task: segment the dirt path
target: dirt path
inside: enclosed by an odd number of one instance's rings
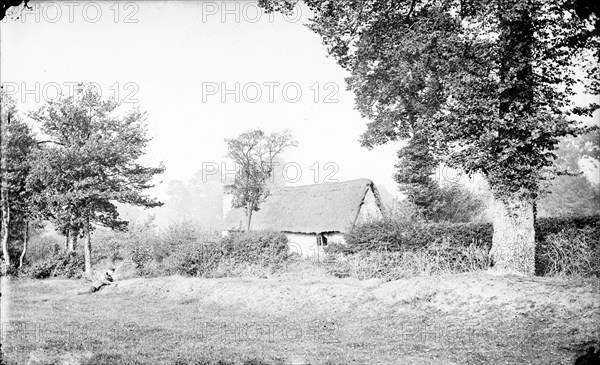
[[[589,344],[600,343],[600,282],[495,275],[485,272],[440,277],[422,277],[383,283],[378,280],[338,279],[321,274],[259,278],[211,279],[172,277],[124,280],[93,295],[75,296],[84,283],[72,280],[2,280],[2,323],[7,328],[21,322],[38,328],[36,338],[4,341],[7,358],[27,365],[53,361],[57,364],[157,364],[191,364],[189,357],[202,357],[238,362],[258,358],[268,363],[305,364],[572,364],[576,354]]]

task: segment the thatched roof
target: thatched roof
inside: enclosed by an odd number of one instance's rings
[[[353,226],[357,218],[362,203],[369,189],[373,191],[377,204],[381,210],[381,204],[378,192],[372,181],[368,179],[358,179],[349,181],[290,187],[283,187],[272,191],[270,196],[260,206],[260,210],[252,213],[251,230],[258,230],[268,229],[286,232],[311,233],[334,232],[348,232]],[[237,230],[245,228],[247,220],[244,209],[232,209],[224,219],[223,230]]]

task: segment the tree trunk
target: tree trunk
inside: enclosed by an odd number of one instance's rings
[[[503,272],[519,273],[529,275],[535,274],[535,239],[533,202],[512,199],[505,202],[498,200],[495,201],[495,215],[493,225],[494,229],[490,256],[496,269]]]
[[[24,259],[27,251],[28,245],[28,240],[29,234],[28,236],[29,224],[26,220],[23,235],[23,249],[20,256],[19,263],[19,268],[22,268]]]
[[[85,272],[86,276],[91,277],[92,273],[91,256],[91,241],[90,226],[89,217],[84,224],[84,234],[85,238],[84,245],[84,252],[85,268]]]
[[[246,210],[247,216],[247,231],[250,231],[251,224],[251,220],[253,211],[251,203],[248,203],[247,206],[247,212]]]
[[[8,268],[10,265],[10,258],[8,248],[9,231],[10,215],[10,206],[9,208],[8,203],[5,198],[2,205],[2,249],[4,260]]]

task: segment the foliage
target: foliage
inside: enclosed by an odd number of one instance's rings
[[[407,249],[419,249],[425,247],[432,242],[438,242],[443,241],[454,246],[466,246],[473,243],[479,246],[490,246],[493,232],[492,225],[488,223],[428,223],[405,221],[398,221],[391,219],[379,220],[356,226],[346,237],[348,245],[348,250],[352,252],[377,250],[386,251],[399,251]]]
[[[551,233],[546,236],[543,242],[538,248],[537,263],[538,261],[538,275],[548,276],[563,275],[577,275],[585,277],[600,276],[600,228],[597,224],[595,227],[588,226],[581,228],[570,227],[564,228],[559,233]]]
[[[554,216],[598,214],[600,209],[600,187],[591,183],[586,176],[582,175],[580,163],[586,160],[594,162],[597,167],[600,148],[600,131],[595,131],[576,137],[568,137],[562,139],[556,152],[557,158],[555,165],[561,174],[552,180],[549,185],[548,192],[538,203],[538,216]]]
[[[413,203],[405,199],[401,199],[395,198],[386,208],[384,212],[384,218],[388,220],[397,221],[420,222],[424,222],[422,215],[422,211]]]
[[[598,17],[597,10],[585,14],[566,0],[550,3],[543,1],[462,1],[436,2],[414,1],[384,2],[372,0],[362,2],[313,0],[306,3],[315,13],[310,27],[321,36],[328,50],[351,75],[348,79],[349,88],[355,92],[357,108],[370,122],[362,140],[363,145],[370,147],[400,138],[410,138],[413,133],[430,130],[430,146],[452,167],[462,168],[468,174],[482,172],[498,196],[517,194],[536,197],[543,168],[551,166],[557,137],[580,132],[564,118],[569,115],[590,115],[596,106],[567,108],[575,84],[580,81],[571,66],[577,63],[583,66],[589,93],[598,93],[599,82],[596,62],[585,62],[598,56],[599,32],[594,26]]]
[[[592,229],[596,237],[600,237],[600,215],[590,215],[588,216],[575,216],[557,217],[541,218],[536,221],[536,240],[539,242],[544,242],[548,240],[548,235],[557,234],[567,230],[583,230],[588,228]]]
[[[172,275],[211,277],[234,276],[270,273],[279,269],[288,258],[288,245],[287,237],[281,233],[266,231],[253,231],[236,233],[223,238],[216,232],[207,231],[201,226],[191,221],[182,221],[173,223],[164,229],[156,229],[151,219],[145,222],[134,223],[128,232],[113,232],[105,231],[97,237],[94,256],[97,260],[106,259],[112,262],[131,261],[137,268],[137,275],[150,277]]]
[[[456,183],[440,184],[431,177],[439,165],[430,148],[427,135],[424,131],[415,132],[409,143],[398,152],[399,161],[396,165],[397,171],[394,177],[399,186],[399,190],[406,195],[408,201],[412,203],[420,212],[424,219],[431,222],[469,222],[480,214],[486,208],[483,199],[470,192],[463,186]]]
[[[409,201],[422,210],[425,216],[429,219],[431,215],[430,209],[435,202],[438,194],[439,187],[436,181],[431,178],[438,164],[429,147],[426,134],[423,132],[418,132],[398,153],[398,162],[396,165],[397,171],[394,176],[395,181],[399,184],[399,190],[404,193]]]
[[[167,261],[171,265],[174,272],[183,275],[209,277],[236,276],[240,274],[239,268],[249,266],[261,267],[267,271],[275,271],[288,257],[287,237],[283,234],[274,232],[249,231],[249,232],[237,233],[223,238],[217,242],[204,242],[192,245],[188,244],[179,248]]]
[[[144,149],[149,141],[144,124],[144,114],[137,110],[130,111],[124,116],[116,116],[116,108],[120,105],[111,100],[102,101],[99,94],[92,89],[75,96],[66,97],[46,105],[30,115],[39,123],[42,130],[50,139],[44,148],[35,157],[36,163],[33,168],[30,185],[40,197],[38,204],[43,205],[49,218],[61,220],[61,210],[71,213],[73,224],[82,225],[87,218],[93,223],[120,230],[126,226],[126,222],[120,220],[115,206],[111,201],[148,207],[161,206],[159,201],[141,194],[143,190],[153,187],[150,182],[154,175],[164,172],[164,167],[144,167],[136,162],[143,154]]]
[[[29,241],[27,253],[25,258],[27,263],[29,264],[44,260],[50,256],[57,254],[61,252],[64,254],[64,248],[65,244],[64,239],[57,235],[33,235]]]
[[[326,261],[328,271],[338,276],[342,274],[362,280],[374,278],[378,278],[387,281],[416,276],[423,276],[459,273],[486,269],[489,265],[488,248],[471,244],[464,246],[452,246],[446,240],[431,242],[421,250],[412,250],[408,249],[390,252],[386,251],[360,251],[349,255],[334,251],[330,251]]]
[[[134,108],[123,115],[118,115],[119,104],[112,100],[102,101],[99,93],[92,88],[74,95],[50,102],[29,116],[40,123],[41,130],[49,139],[44,147],[36,152],[31,173],[28,179],[28,187],[34,191],[34,202],[39,211],[44,212],[44,218],[52,220],[63,234],[82,234],[87,236],[86,252],[89,252],[89,236],[94,227],[92,223],[113,229],[124,230],[128,223],[121,219],[114,202],[149,207],[161,206],[162,202],[141,193],[154,186],[151,181],[155,175],[164,172],[164,167],[146,167],[137,163],[149,141],[146,135],[143,113]],[[91,274],[91,262],[86,253],[86,272]]]
[[[462,223],[467,223],[472,221],[481,216],[486,207],[484,198],[470,191],[463,186],[457,183],[451,183],[440,186],[437,191],[436,200],[430,209],[430,221],[435,222]]]
[[[287,259],[289,249],[287,236],[283,233],[271,231],[251,231],[249,232],[238,232],[228,235],[221,240],[221,249],[224,255],[228,256],[239,262],[248,261],[252,263],[267,266],[280,264]]]
[[[82,274],[81,268],[84,263],[84,257],[81,255],[73,252],[66,255],[61,253],[55,254],[46,259],[42,260],[24,268],[19,275],[35,279],[43,279],[52,277],[69,278],[80,278]]]
[[[7,264],[3,259],[0,265],[0,276],[16,276],[19,274],[19,270],[18,266],[14,263]]]
[[[578,215],[591,215],[600,213],[600,190],[591,184],[585,176],[580,175],[578,176],[559,176],[555,178],[549,188],[548,194],[541,199],[538,203],[538,216],[543,217],[554,217]]]
[[[31,155],[37,144],[32,131],[26,123],[22,121],[17,112],[15,102],[3,89],[0,93],[1,112],[0,121],[0,199],[1,207],[0,211],[2,226],[2,251],[3,259],[10,265],[11,258],[9,244],[21,236],[26,228],[26,222],[35,218],[35,212],[30,205],[31,193],[26,186],[26,180],[30,172]]]
[[[23,6],[28,8],[29,9],[33,9],[27,5],[32,0],[7,0],[9,1],[4,1],[0,6],[0,20],[4,19],[4,18],[7,14],[8,9],[12,7],[17,7],[23,4]],[[11,19],[13,18],[12,16]]]
[[[357,226],[346,237],[348,247],[330,247],[329,251],[333,253],[354,254],[364,252],[414,252],[426,250],[432,245],[443,245],[449,256],[453,257],[455,252],[471,246],[483,249],[487,253],[491,247],[493,231],[492,223],[446,224],[425,224],[420,222],[400,221],[386,219],[367,223]],[[541,275],[560,272],[577,273],[584,276],[596,274],[593,262],[597,262],[600,232],[600,215],[587,216],[543,218],[536,219],[536,274]],[[565,260],[562,264],[556,260]]]
[[[233,196],[232,204],[233,208],[245,208],[248,220],[246,229],[250,229],[252,213],[260,209],[260,205],[270,194],[267,183],[273,173],[274,160],[286,147],[297,146],[289,131],[267,135],[260,129],[243,133],[235,139],[226,139],[228,153],[227,157],[231,158],[236,164],[236,174],[234,183],[226,186]]]
[[[99,230],[95,236],[96,243],[93,248],[93,257],[97,260],[107,260],[111,262],[123,260],[131,260],[137,267],[141,267],[155,256],[155,251],[160,252],[168,251],[170,247],[162,245],[160,241],[160,236],[154,221],[154,216],[149,216],[145,221],[135,221],[130,224],[126,232],[107,230]]]

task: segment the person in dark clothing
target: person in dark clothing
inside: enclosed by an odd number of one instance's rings
[[[111,267],[110,269],[105,272],[101,278],[93,282],[88,290],[83,292],[79,292],[78,295],[85,294],[90,294],[98,291],[103,287],[114,283],[114,279],[113,277],[115,269]]]

